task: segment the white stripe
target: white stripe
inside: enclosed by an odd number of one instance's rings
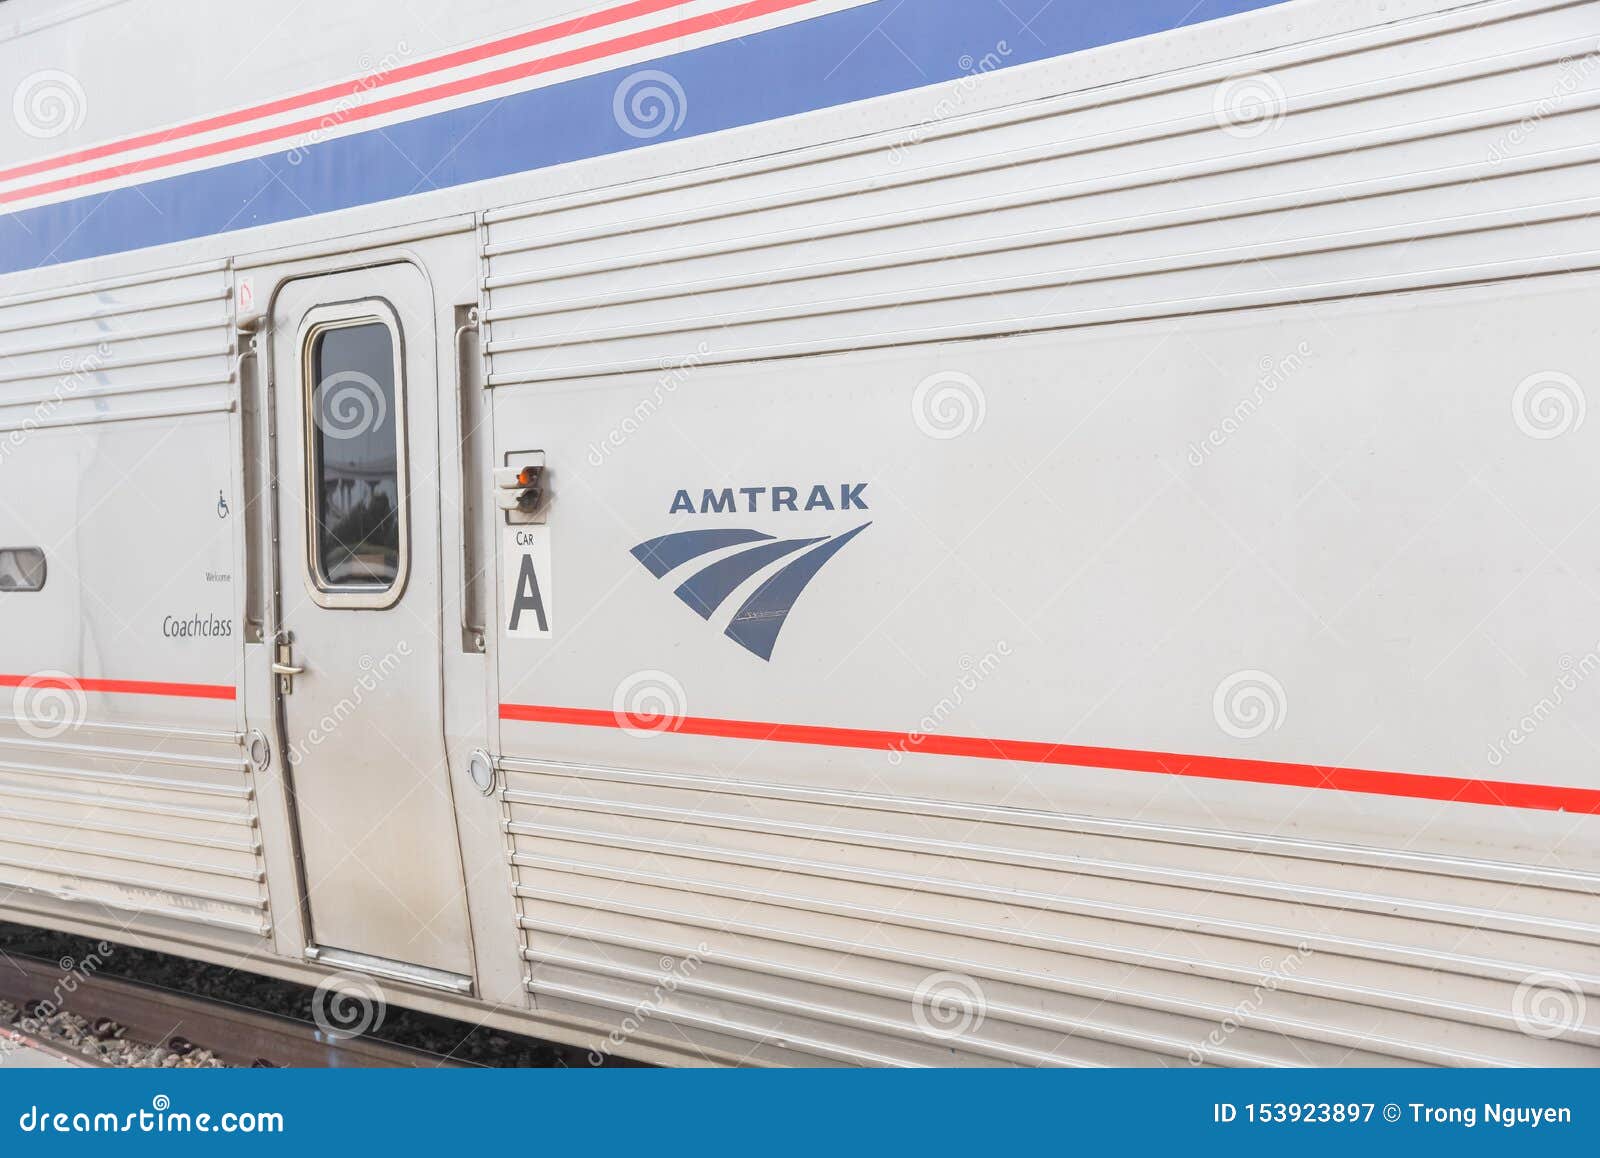
[[[368,89],[357,99],[339,98],[234,125],[19,178],[0,184],[0,193],[127,164],[255,133],[264,129],[317,119],[317,127],[267,142],[53,192],[4,205],[6,213],[223,165],[227,163],[306,148],[328,141],[567,82],[587,76],[657,60],[673,54],[801,22],[870,3],[875,0],[819,0],[790,9],[533,76],[432,101],[379,116],[352,119],[350,114],[372,103],[489,73],[732,7],[729,0],[697,0],[683,7],[596,29],[395,84]],[[368,77],[418,63],[409,57],[397,57],[339,83],[352,85]],[[170,127],[177,133],[183,124],[216,114],[206,113]],[[518,33],[490,37],[495,42]],[[125,136],[143,136],[145,129]]]

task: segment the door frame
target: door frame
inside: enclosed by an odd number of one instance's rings
[[[420,257],[406,248],[375,248],[364,253],[341,252],[302,256],[303,251],[257,253],[238,267],[271,286],[258,313],[240,324],[240,333],[256,336],[257,406],[261,437],[244,451],[263,457],[264,513],[257,542],[251,545],[267,570],[261,609],[265,626],[262,643],[269,664],[288,632],[284,619],[282,552],[279,548],[283,522],[280,504],[282,454],[278,416],[281,367],[276,348],[274,320],[284,291],[297,283],[403,265],[415,270],[427,287],[436,314],[437,298],[428,267]],[[304,843],[294,771],[289,761],[288,707],[277,678],[268,674],[272,733],[277,743],[298,927],[293,952],[303,960],[356,970],[429,989],[469,995],[477,991],[479,963],[457,815],[452,807],[450,822],[456,841],[455,859],[467,921],[467,974],[460,975],[318,945],[315,937]],[[406,364],[407,337],[392,303],[377,294],[325,304],[333,308],[360,302],[381,302],[390,315],[397,364],[396,391],[399,404],[400,470],[409,487],[409,428],[404,410],[414,396]],[[403,520],[402,574],[394,585],[395,598],[384,605],[392,607],[412,584],[411,527]],[[446,751],[446,785],[453,802],[456,794],[448,763],[448,739],[443,718],[438,719],[440,746]],[[296,324],[296,351],[303,355],[309,318],[324,307],[320,303]],[[304,370],[298,355],[291,364],[296,387]]]

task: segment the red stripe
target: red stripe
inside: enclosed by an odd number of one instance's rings
[[[0,687],[16,687],[25,685],[35,688],[73,690],[84,692],[149,695],[165,697],[236,700],[236,687],[221,685],[166,682],[0,674]]]
[[[733,7],[485,73],[377,101],[341,114],[344,122],[363,120],[553,71],[816,2],[813,0],[753,0]],[[223,140],[19,188],[0,195],[2,204],[222,154],[295,136],[324,126],[325,117],[316,116]]]
[[[499,716],[506,720],[617,728],[640,727],[694,735],[860,749],[884,750],[1096,768],[1362,793],[1376,795],[1600,815],[1600,790],[1279,762],[1037,742],[688,717],[635,721],[611,711],[502,703]]]
[[[572,35],[687,4],[691,0],[634,0],[616,7],[450,53],[386,72],[375,72],[354,81],[348,81],[180,125],[1,170],[0,183],[37,173],[90,161],[271,116],[331,100],[354,97],[398,83],[538,45]]]

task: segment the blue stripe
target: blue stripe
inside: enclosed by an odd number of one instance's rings
[[[67,262],[316,215],[830,107],[959,78],[985,57],[1009,67],[1285,2],[1272,0],[880,0],[871,4],[631,66],[310,146],[0,216],[0,273]],[[676,78],[688,98],[683,124],[649,141],[628,135],[612,116],[613,95],[622,79],[643,67],[659,68]]]

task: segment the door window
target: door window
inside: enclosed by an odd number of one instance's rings
[[[396,330],[389,319],[369,315],[319,323],[308,330],[305,342],[307,437],[308,558],[315,597],[326,606],[387,607],[397,601],[406,566],[406,502],[403,417]]]

